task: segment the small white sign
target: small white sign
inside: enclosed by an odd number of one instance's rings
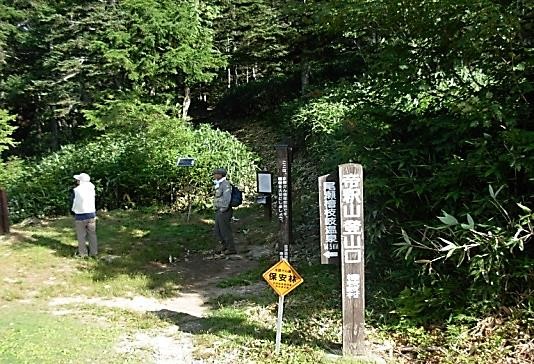
[[[258,172],[257,175],[257,192],[260,193],[266,193],[271,194],[272,192],[272,174],[268,172]]]

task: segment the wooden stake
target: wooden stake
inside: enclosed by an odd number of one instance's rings
[[[0,190],[0,234],[8,234],[10,231],[9,220],[8,201],[6,192],[4,190]]]

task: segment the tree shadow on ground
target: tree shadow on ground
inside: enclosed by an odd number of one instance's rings
[[[134,278],[142,276],[146,282],[146,288],[161,297],[171,297],[177,294],[182,286],[191,282],[199,281],[224,272],[227,266],[219,261],[207,261],[217,245],[212,233],[213,223],[211,213],[201,214],[194,213],[189,221],[186,214],[165,214],[130,210],[99,213],[97,224],[97,232],[99,244],[99,259],[85,261],[76,268],[87,273],[94,282],[108,282],[123,276],[128,276]],[[22,249],[33,246],[47,247],[55,256],[74,259],[77,248],[72,218],[67,217],[59,219],[38,221],[29,226],[19,227],[22,237],[11,245],[16,249]],[[256,231],[264,227],[271,228],[260,223],[261,216],[255,208],[244,208],[237,211],[242,220],[234,224],[234,232],[238,247],[242,249],[248,245],[261,243],[267,234]],[[233,271],[239,272],[239,262]]]
[[[24,244],[28,245],[44,247],[52,251],[55,255],[63,257],[74,257],[76,250],[73,246],[65,244],[58,239],[43,235],[39,234],[31,234],[31,241],[25,240]],[[22,249],[24,245],[17,247]]]
[[[247,317],[243,315],[239,316],[218,315],[215,313],[207,317],[197,317],[185,313],[168,310],[159,310],[150,312],[164,321],[178,326],[182,332],[190,333],[195,335],[212,334],[223,336],[234,335],[241,338],[252,338],[258,340],[274,342],[276,333],[275,328],[270,329],[256,325],[248,321]],[[301,346],[304,345],[320,347],[323,349],[334,352],[341,348],[341,343],[328,342],[324,340],[317,340],[304,333],[299,332],[294,329],[289,332],[283,332],[283,343]]]
[[[328,352],[337,353],[341,348],[341,343],[336,340],[327,339],[337,336],[331,332],[325,334],[320,327],[325,324],[324,319],[338,321],[339,335],[342,329],[341,322],[342,311],[341,304],[341,284],[338,270],[340,266],[312,265],[296,263],[292,264],[304,278],[304,283],[288,295],[285,300],[284,317],[284,325],[287,331],[284,335],[284,342],[300,346],[305,345],[318,347]],[[269,308],[272,311],[270,315],[276,314],[276,296],[266,284],[263,290],[246,290],[246,286],[237,285],[222,294],[211,298],[207,303],[216,310],[206,324],[212,323],[216,327],[215,331],[225,331],[218,328],[225,327],[224,321],[226,317],[219,317],[217,310],[221,309],[246,306]],[[244,326],[251,325],[255,327],[254,322],[262,319],[254,318],[249,319],[244,318]],[[250,330],[230,329],[239,334],[242,330],[245,335]],[[250,335],[262,339],[262,335],[256,336]],[[259,280],[262,275],[258,274]],[[260,321],[259,327],[263,326]],[[326,326],[332,327],[331,323]],[[269,341],[273,338],[269,336]]]

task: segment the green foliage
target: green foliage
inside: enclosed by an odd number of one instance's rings
[[[62,142],[83,139],[94,130],[87,125],[108,131],[105,137],[71,146],[36,163],[13,160],[0,172],[0,182],[10,187],[16,219],[34,213],[56,213],[66,211],[66,187],[72,174],[82,169],[96,177],[102,206],[114,207],[165,202],[187,204],[186,186],[194,184],[195,203],[202,206],[209,192],[209,167],[219,164],[229,165],[234,178],[248,182],[253,157],[231,138],[206,128],[194,129],[175,118],[179,113],[185,87],[213,100],[223,93],[218,110],[230,117],[270,112],[284,101],[279,113],[283,129],[307,157],[294,165],[299,188],[295,222],[308,220],[314,198],[307,187],[316,185],[316,175],[331,172],[334,165],[350,161],[362,163],[365,169],[367,256],[373,278],[398,280],[391,293],[402,317],[448,315],[459,307],[486,301],[485,297],[496,296],[493,305],[530,294],[524,280],[532,266],[531,210],[534,202],[533,49],[533,1],[442,1],[218,0],[214,5],[203,2],[138,0],[112,1],[7,1],[0,5],[0,106],[18,115],[18,136],[26,144],[15,151],[23,155],[57,148]],[[180,170],[173,166],[177,155],[198,155],[198,169]],[[300,90],[303,97],[288,103]],[[500,187],[487,194],[487,185]],[[308,223],[297,235],[312,229]],[[229,66],[216,77],[216,69]],[[467,288],[453,295],[458,286]]]
[[[24,172],[25,164],[22,160],[16,158],[12,158],[7,161],[0,161],[0,188],[5,189],[9,185],[13,183],[23,176]]]
[[[7,111],[0,109],[0,154],[9,147],[16,145],[11,137],[12,132],[17,128],[9,124],[15,119],[15,118],[7,113]]]
[[[171,119],[173,115],[178,115],[178,111],[175,107],[164,105],[158,105],[151,103],[145,103],[136,98],[110,100],[103,104],[95,105],[94,109],[90,110],[84,110],[84,114],[89,124],[99,130],[130,131],[141,131],[154,126],[155,123]]]
[[[444,216],[438,217],[442,224],[438,227],[428,228],[421,232],[421,242],[411,238],[403,231],[404,242],[398,244],[397,254],[414,260],[425,267],[428,273],[448,281],[464,281],[464,288],[476,287],[472,294],[482,299],[488,299],[496,296],[505,297],[515,292],[529,291],[534,288],[531,282],[531,268],[534,263],[534,259],[525,254],[525,247],[534,238],[534,214],[530,208],[519,203],[514,211],[509,211],[496,199],[501,189],[495,192],[490,184],[491,207],[493,211],[491,220],[478,224],[468,212],[465,218],[465,223],[460,222],[453,216],[444,211]]]
[[[216,42],[218,47],[229,59],[229,66],[255,66],[258,72],[269,74],[280,70],[281,64],[289,52],[290,45],[283,40],[287,33],[292,31],[282,13],[283,3],[279,1],[259,0],[252,1],[244,0],[218,0],[214,2],[219,6],[220,12],[214,23],[214,27],[216,31]]]
[[[15,119],[11,116],[4,110],[0,109],[0,188],[2,188],[4,183],[9,177],[11,172],[9,171],[8,167],[2,158],[2,152],[6,150],[10,147],[12,147],[16,144],[12,139],[11,135],[16,128],[9,123]]]
[[[0,104],[7,106],[21,116],[21,135],[27,155],[57,149],[59,145],[71,142],[84,134],[80,127],[87,124],[82,110],[93,110],[101,106],[106,107],[120,99],[169,105],[171,109],[178,109],[183,102],[185,88],[208,82],[215,76],[215,71],[225,64],[225,59],[214,46],[214,35],[210,25],[217,14],[217,8],[200,2],[176,1],[131,0],[118,2],[98,1],[45,1],[25,3],[14,2],[9,13],[0,15],[0,46],[5,42],[6,55],[0,54]],[[4,66],[3,58],[10,60]]]
[[[179,83],[191,85],[208,81],[215,75],[209,71],[225,64],[224,60],[212,46],[213,36],[212,30],[206,27],[216,14],[216,8],[195,2],[179,1],[128,0],[121,2],[117,8],[112,29],[99,29],[105,37],[94,44],[109,63],[114,68],[127,79],[133,81],[133,90],[139,89],[155,94],[175,92]]]
[[[212,189],[211,174],[213,169],[222,166],[227,168],[232,181],[250,191],[255,177],[255,157],[248,149],[227,133],[218,131],[205,126],[195,128],[179,119],[168,118],[160,121],[144,131],[105,135],[93,142],[77,145],[64,146],[61,150],[39,161],[25,163],[23,170],[16,179],[7,180],[8,192],[10,196],[11,213],[14,220],[34,215],[64,214],[68,211],[68,191],[72,184],[72,175],[83,171],[90,174],[97,190],[97,207],[111,209],[158,203],[171,203],[180,208],[184,208],[191,202],[200,209],[210,206]],[[176,167],[177,157],[196,157],[195,167],[190,168]]]
[[[424,309],[423,317],[430,318],[432,312],[443,316],[470,300],[488,297],[498,292],[498,299],[505,302],[518,292],[528,292],[530,288],[525,282],[526,273],[533,260],[518,247],[531,243],[531,227],[525,222],[533,217],[521,211],[517,205],[530,206],[534,193],[530,182],[534,175],[531,132],[522,127],[512,116],[525,112],[527,105],[522,110],[504,98],[491,100],[507,115],[503,120],[486,114],[483,120],[475,111],[457,112],[453,103],[430,101],[423,106],[409,94],[399,98],[391,80],[382,80],[381,85],[371,78],[351,83],[341,83],[326,89],[320,94],[285,105],[282,112],[289,121],[288,128],[299,145],[306,145],[308,155],[313,155],[318,164],[320,174],[331,172],[332,166],[349,161],[363,163],[366,175],[367,257],[374,262],[371,268],[376,275],[387,275],[392,263],[397,261],[396,269],[413,273],[406,283],[418,287],[409,295],[401,294],[398,301],[413,311],[417,307]],[[416,265],[396,260],[402,256],[410,261],[422,259],[408,238],[420,230],[429,246],[439,235],[430,239],[427,227],[434,224],[433,217],[443,211],[448,211],[439,220],[450,229],[440,231],[439,238],[455,243],[454,249],[440,251],[444,246],[433,246],[437,253],[429,259],[438,273],[432,276],[418,275]],[[482,192],[487,184],[502,185],[500,202]],[[443,261],[447,254],[467,258],[460,270],[448,260]],[[452,279],[469,288],[460,295],[450,295],[454,288],[448,285]],[[474,107],[479,114],[481,108],[491,112],[483,100]],[[475,221],[484,221],[484,229],[474,232]],[[394,255],[393,243],[401,243],[403,248]],[[405,91],[419,86],[405,82]],[[455,216],[466,216],[460,224]],[[494,278],[477,280],[487,274]],[[392,97],[398,98],[396,102],[389,104]],[[424,94],[433,94],[431,89]]]

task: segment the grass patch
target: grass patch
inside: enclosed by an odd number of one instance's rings
[[[265,262],[260,262],[259,267],[243,272],[242,272],[235,276],[226,278],[217,284],[218,287],[223,288],[236,287],[243,286],[247,286],[257,282],[262,279],[263,272],[267,270],[270,264]]]
[[[105,363],[113,362],[120,363],[120,358],[113,351],[113,345],[119,334],[118,328],[89,322],[81,322],[75,318],[53,316],[47,313],[38,311],[30,307],[23,306],[3,309],[0,318],[0,362],[7,363]]]
[[[180,215],[147,215],[139,211],[116,211],[111,213],[101,213],[97,222],[100,256],[111,259],[89,260],[80,260],[75,258],[76,246],[72,218],[68,217],[36,223],[22,228],[15,226],[13,237],[0,243],[0,257],[4,258],[0,269],[0,301],[11,301],[24,298],[48,298],[60,295],[112,296],[147,295],[166,297],[176,295],[181,287],[182,277],[169,262],[170,255],[176,261],[184,258],[187,253],[209,250],[215,246],[211,233],[210,219],[201,215],[195,215],[189,223]]]

